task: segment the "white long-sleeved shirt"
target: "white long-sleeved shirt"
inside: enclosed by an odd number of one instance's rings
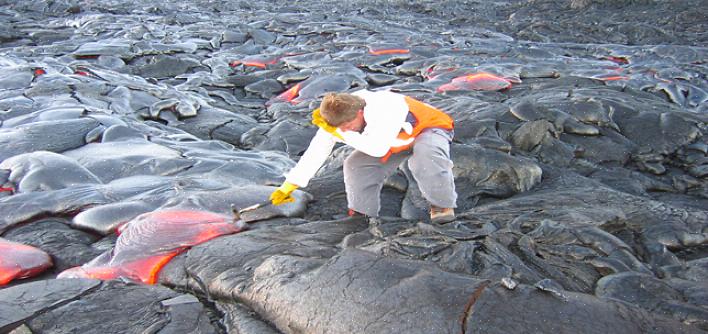
[[[384,157],[392,147],[406,145],[413,141],[413,137],[406,141],[396,138],[402,129],[408,133],[412,133],[413,126],[406,121],[409,109],[403,95],[388,91],[380,91],[374,92],[366,90],[361,90],[352,94],[364,98],[366,105],[363,110],[364,119],[366,124],[361,133],[352,131],[342,131],[337,128],[337,133],[342,136],[342,140],[322,129],[317,131],[308,148],[295,167],[286,174],[286,181],[301,187],[306,187],[310,180],[325,162],[337,142],[342,142],[351,146],[355,149],[373,157]]]

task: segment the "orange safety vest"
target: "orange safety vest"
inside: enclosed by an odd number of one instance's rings
[[[405,140],[416,137],[425,130],[431,128],[439,128],[447,130],[454,130],[454,121],[449,115],[434,107],[410,97],[406,96],[404,98],[410,112],[416,120],[411,134],[401,130],[397,137],[398,139]],[[385,156],[381,157],[381,161],[385,163],[391,155],[410,149],[414,145],[414,140],[410,143],[405,145],[391,147]]]

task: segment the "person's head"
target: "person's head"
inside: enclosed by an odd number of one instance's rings
[[[363,109],[366,104],[362,98],[346,93],[327,93],[324,97],[320,105],[320,112],[325,121],[332,126],[338,127],[346,131],[360,131],[359,123],[363,124]]]

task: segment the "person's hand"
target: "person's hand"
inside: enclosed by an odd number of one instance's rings
[[[297,185],[290,183],[286,181],[271,194],[269,199],[270,199],[272,204],[277,206],[282,204],[294,202],[295,198],[291,196],[292,192],[296,190],[298,187]]]
[[[320,112],[320,108],[313,110],[312,119],[312,123],[317,126],[329,133],[337,137],[343,141],[343,137],[338,133],[337,132],[337,127],[330,125],[322,116]]]

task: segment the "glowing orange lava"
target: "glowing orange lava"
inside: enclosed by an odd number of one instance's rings
[[[629,64],[629,60],[627,58],[623,57],[612,56],[608,56],[604,58],[618,64],[624,65]]]
[[[486,72],[481,72],[454,78],[450,83],[439,86],[437,90],[439,92],[463,90],[499,91],[510,88],[512,84],[509,80]]]
[[[15,279],[21,279],[35,276],[40,273],[53,266],[52,258],[43,251],[37,248],[23,244],[10,241],[4,239],[0,239],[0,286],[4,285]]]
[[[273,65],[277,63],[278,59],[277,57],[268,56],[262,55],[257,55],[253,56],[248,56],[243,59],[239,60],[235,60],[229,63],[230,66],[233,67],[240,65],[251,67],[256,67],[262,69],[266,69],[268,65]]]
[[[120,233],[112,253],[103,255],[82,266],[69,269],[60,274],[59,278],[85,277],[83,278],[110,279],[122,277],[149,284],[156,283],[161,269],[174,257],[191,247],[223,235],[240,232],[244,226],[232,222],[230,217],[203,211],[173,210],[163,210],[144,214],[124,225],[119,229]]]
[[[404,48],[381,48],[369,47],[369,53],[373,55],[378,55],[399,54],[405,54],[410,53],[410,49]]]
[[[596,78],[603,81],[614,81],[625,80],[629,80],[629,77],[623,76],[609,76],[605,77],[602,77]]]
[[[294,99],[298,97],[302,84],[298,83],[284,92],[268,101],[267,105],[269,105],[275,102],[282,102],[286,101],[295,104],[298,102]]]

